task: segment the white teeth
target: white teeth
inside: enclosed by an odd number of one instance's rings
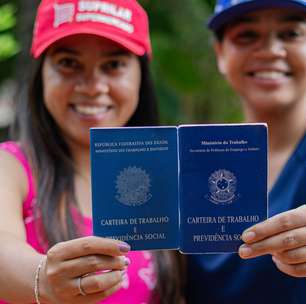
[[[256,72],[255,71],[254,76],[262,79],[266,79],[270,80],[279,79],[279,78],[284,77],[285,73],[277,71],[259,71],[261,72]]]
[[[75,107],[74,107],[77,112],[84,115],[95,115],[102,114],[106,113],[109,109],[109,107],[107,106],[95,106],[75,105]]]

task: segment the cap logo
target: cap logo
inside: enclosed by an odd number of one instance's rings
[[[79,1],[79,3],[78,8],[80,12],[88,11],[86,12],[97,12],[104,13],[129,21],[131,21],[132,17],[132,11],[126,8],[120,7],[119,8],[116,4],[110,3],[103,1]]]
[[[74,8],[74,3],[66,3],[64,4],[54,4],[54,11],[55,13],[54,22],[53,26],[56,27],[60,26],[60,25],[65,23],[72,22],[73,21],[75,6]]]
[[[220,13],[223,9],[223,5],[221,4],[219,4],[215,6],[215,13]]]
[[[83,22],[97,22],[102,23],[116,27],[130,34],[134,32],[134,25],[130,22],[132,22],[132,11],[124,7],[117,6],[116,4],[110,3],[106,1],[79,1],[78,3],[77,10],[74,3],[56,4],[54,6],[55,15],[54,22],[54,26],[55,28],[65,23],[73,22],[74,21],[78,23]],[[75,14],[75,10],[78,12]]]
[[[228,7],[236,5],[240,3],[250,1],[248,0],[230,0],[228,1],[220,1],[220,3],[216,4],[215,9],[215,13],[219,13],[221,12]]]
[[[240,3],[240,2],[244,2],[245,1],[236,0],[232,0],[231,3],[231,5],[236,5]]]

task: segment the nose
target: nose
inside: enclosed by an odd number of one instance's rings
[[[283,58],[285,57],[287,53],[286,48],[284,44],[274,33],[270,33],[270,34],[263,38],[260,44],[258,45],[256,53],[258,57],[270,59],[271,58]]]
[[[86,95],[92,97],[96,97],[100,95],[101,94],[108,94],[110,89],[107,77],[104,75],[99,71],[88,71],[80,76],[75,87],[75,91],[78,93]]]

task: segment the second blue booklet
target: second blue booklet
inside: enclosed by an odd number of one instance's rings
[[[242,243],[241,234],[247,228],[267,218],[267,127],[263,124],[234,124],[229,125],[185,126],[179,127],[179,158],[180,168],[179,177],[180,199],[180,249],[186,253],[217,253],[236,252]]]
[[[241,242],[240,238],[243,230],[267,218],[267,128],[265,124],[232,124],[230,125],[184,125],[177,127],[95,128],[91,129],[91,156],[93,219],[93,229],[95,235],[122,240],[130,244],[133,250],[168,249],[179,249],[185,253],[209,253],[236,252]]]

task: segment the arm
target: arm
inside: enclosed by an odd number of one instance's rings
[[[95,303],[99,300],[103,299],[121,287],[122,271],[130,263],[124,256],[129,249],[124,243],[116,241],[93,237],[88,237],[60,243],[51,248],[46,255],[40,274],[39,286],[42,303]],[[20,164],[11,156],[4,152],[0,152],[0,196],[1,200],[0,205],[0,241],[1,245],[0,256],[0,267],[1,271],[0,282],[0,298],[13,303],[34,303],[34,287],[35,273],[42,256],[26,243],[26,238],[22,214],[22,203],[27,191],[27,179]],[[78,278],[88,273],[92,274],[82,278],[82,288],[89,295],[83,296],[79,294]],[[108,272],[95,273],[102,270],[113,270]]]
[[[272,255],[272,259],[280,271],[295,277],[306,277],[306,204],[300,207],[277,215],[261,223],[255,225],[246,230],[242,235],[242,240],[246,243],[240,247],[239,252],[240,258],[248,259],[263,255],[270,254]]]
[[[0,298],[9,299],[13,299],[17,289],[21,294],[25,295],[25,299],[33,299],[32,294],[30,291],[33,283],[29,282],[34,279],[35,265],[40,258],[38,254],[26,244],[26,239],[22,216],[22,202],[26,194],[27,184],[27,179],[20,164],[15,160],[13,156],[1,151],[0,154],[0,164],[1,169],[0,174],[0,196],[1,200],[0,205],[0,241],[1,245],[0,256],[0,266],[2,275],[0,277]],[[19,269],[23,269],[22,273]],[[19,300],[21,302],[22,296]]]

